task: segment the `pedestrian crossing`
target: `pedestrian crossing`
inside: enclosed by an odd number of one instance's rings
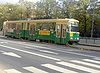
[[[94,63],[100,64],[100,61],[98,61],[87,59],[83,59],[84,61]]]
[[[28,67],[23,67],[23,69],[27,70],[33,73],[48,73],[48,72],[41,70],[32,66]]]
[[[0,42],[0,44],[7,44],[9,42]]]
[[[9,69],[7,70],[3,70],[7,73],[23,73],[15,69]]]
[[[41,65],[43,66],[57,71],[64,73],[79,73],[74,71],[73,71],[63,68],[50,64],[43,64],[45,65]]]
[[[80,60],[76,60],[64,61],[60,61],[52,64],[52,63],[41,64],[41,66],[39,68],[34,66],[22,67],[22,69],[30,73],[100,73],[100,61],[91,59],[84,59]],[[3,70],[7,73],[25,73],[23,72],[22,72],[16,69],[6,69],[8,70]]]

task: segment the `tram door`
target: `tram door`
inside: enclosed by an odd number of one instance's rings
[[[56,27],[56,43],[61,44],[65,44],[66,34],[66,25],[64,24],[57,24]]]
[[[35,39],[35,32],[36,34],[35,29],[35,24],[33,23],[31,23],[29,28],[30,32],[29,31],[30,39],[33,40]]]

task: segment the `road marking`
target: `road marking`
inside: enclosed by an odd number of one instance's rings
[[[66,53],[77,55],[87,57],[94,58],[98,58],[100,57],[89,55],[78,53],[72,52],[68,52]]]
[[[78,53],[73,52],[69,51],[68,52],[60,50],[57,49],[57,50],[51,48],[39,46],[33,45],[23,44],[27,46],[26,48],[33,49],[33,47],[38,48],[49,49],[53,51],[64,52],[62,53],[67,53],[75,55],[87,57],[94,58],[100,58],[96,56],[89,55]],[[30,47],[29,48],[29,46],[30,46]]]
[[[58,55],[59,54],[51,51],[45,50],[34,49],[31,47],[24,47],[26,48],[36,50],[42,52],[53,54],[54,54]]]
[[[42,70],[34,67],[32,66],[28,67],[23,67],[23,69],[27,70],[33,73],[49,73],[47,72]]]
[[[15,57],[20,58],[22,57],[12,52],[3,52],[2,54]]]
[[[40,46],[35,45],[23,44],[27,46],[24,48],[27,48],[32,49],[33,47],[36,48],[48,49],[52,49],[51,48]]]
[[[7,70],[3,70],[7,73],[23,73],[15,69],[9,69]]]
[[[93,59],[98,60],[100,61],[100,58],[98,57],[97,57]]]
[[[9,42],[0,42],[2,44],[7,43]]]
[[[89,59],[82,59],[85,61],[95,63],[100,64],[100,61],[97,61]]]
[[[39,51],[47,53],[54,54],[58,55],[58,53],[53,52],[45,50],[39,50]]]
[[[2,47],[8,48],[14,50],[22,52],[29,54],[38,56],[49,59],[57,61],[62,61],[60,59],[54,58],[52,57],[39,54],[30,52],[28,51],[23,50],[11,47],[10,46],[0,45]]]
[[[46,67],[59,72],[66,73],[79,73],[71,70],[70,70],[59,67],[51,64],[42,64],[42,66]]]
[[[26,48],[32,49],[33,47],[37,48],[48,49],[55,51],[66,53],[67,53],[75,55],[87,57],[94,58],[98,58],[100,57],[89,55],[78,53],[73,52],[69,51],[68,52],[60,50],[57,49],[57,50],[51,48],[39,46],[34,45],[24,44],[24,45],[28,46]],[[29,48],[29,46],[30,46],[30,47]]]
[[[33,45],[33,47],[39,48],[50,49],[51,49],[51,48],[40,46]],[[31,46],[30,44],[29,46]]]
[[[1,53],[4,53],[5,51],[0,50]]]
[[[100,73],[100,71],[98,70],[97,70],[90,68],[82,66],[81,66],[67,62],[55,62],[58,64],[62,65],[73,68],[84,71],[92,73]]]
[[[78,53],[73,52],[69,51],[68,52],[60,50],[57,49],[57,50],[51,48],[40,46],[33,45],[25,44],[20,43],[22,42],[16,41],[18,42],[12,41],[5,40],[8,42],[13,43],[20,44],[32,47],[33,49],[33,47],[38,48],[48,49],[61,52],[66,53],[67,53],[80,56],[92,58],[99,59],[100,61],[100,57],[95,56],[91,55],[89,55]],[[1,40],[2,40],[2,39],[1,38]]]
[[[80,64],[89,66],[97,68],[100,68],[100,65],[96,65],[91,63],[84,62],[76,60],[71,60],[71,62]]]

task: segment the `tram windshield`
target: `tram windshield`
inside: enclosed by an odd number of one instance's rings
[[[73,32],[79,32],[78,23],[79,22],[71,22],[70,27],[70,31]]]

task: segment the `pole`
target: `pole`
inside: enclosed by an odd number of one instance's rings
[[[93,33],[94,29],[93,31],[94,27],[94,17],[95,11],[94,13],[95,7],[95,3],[93,3],[93,8],[92,19],[92,23],[91,34],[91,38],[93,37]]]

